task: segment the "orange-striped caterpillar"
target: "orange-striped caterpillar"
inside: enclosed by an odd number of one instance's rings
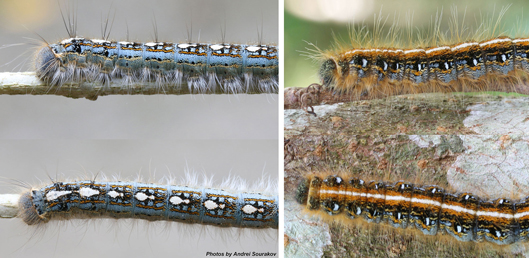
[[[410,20],[407,29],[401,29],[398,25],[389,23],[387,18],[375,15],[374,25],[353,25],[349,33],[350,40],[342,40],[337,35],[334,46],[331,50],[322,50],[312,43],[307,54],[320,64],[319,74],[320,82],[303,89],[285,91],[285,107],[295,107],[297,102],[303,108],[310,107],[312,103],[332,103],[353,100],[384,98],[397,95],[436,92],[471,92],[494,91],[514,92],[525,94],[529,93],[529,87],[525,86],[529,66],[527,64],[527,43],[526,32],[509,37],[505,35],[513,35],[512,31],[507,31],[501,21],[506,14],[506,8],[502,9],[497,17],[493,13],[491,18],[479,18],[475,27],[468,26],[458,18],[458,9],[453,8],[448,30],[442,28],[442,11],[432,18],[431,26],[426,32],[412,27]],[[469,16],[478,14],[472,11],[467,11]],[[424,27],[425,21],[420,21],[420,26]],[[398,23],[398,17],[392,21]]]
[[[425,130],[415,133],[406,129],[417,120],[428,128],[429,124],[436,124],[438,120],[446,121],[442,109],[433,109],[432,116],[427,118],[417,115],[416,109],[408,108],[399,101],[395,106],[393,100],[405,98],[390,98],[380,101],[359,101],[344,104],[342,109],[333,109],[336,105],[326,105],[321,109],[339,111],[317,120],[301,121],[303,131],[296,127],[293,134],[285,136],[289,142],[285,149],[289,157],[285,161],[286,203],[293,202],[285,210],[291,212],[289,232],[291,247],[287,247],[289,254],[306,254],[309,246],[316,246],[321,236],[328,235],[327,242],[321,245],[319,256],[359,257],[509,257],[518,255],[525,250],[509,250],[520,246],[513,244],[501,249],[495,245],[461,241],[439,234],[431,238],[416,230],[403,230],[372,223],[365,223],[364,219],[352,220],[345,215],[331,216],[321,211],[310,211],[301,216],[293,200],[294,181],[315,177],[323,178],[337,174],[346,178],[358,177],[370,181],[396,182],[401,180],[418,185],[428,185],[435,184],[454,192],[473,192],[486,199],[505,197],[512,199],[522,199],[527,196],[525,151],[516,151],[519,155],[498,155],[510,148],[502,142],[509,142],[509,136],[450,136],[437,142],[432,140],[437,136],[408,136],[427,139],[425,146],[440,145],[426,150],[409,143],[407,136],[393,134],[435,134],[443,131]],[[333,96],[329,88],[321,90],[320,85],[298,91],[297,100],[308,99],[326,92],[328,99],[319,98],[321,102],[347,101],[371,97],[365,96],[354,98],[347,94]],[[390,9],[402,12],[415,9],[416,16],[425,12],[419,5],[435,5],[430,2],[396,2]],[[389,118],[373,115],[378,109],[375,105],[384,101],[388,103],[386,110],[401,109],[413,118],[397,116]],[[411,48],[424,47],[427,42],[415,41],[417,45],[411,46],[390,37],[387,47],[398,48]],[[461,151],[451,147],[459,147],[478,154],[467,158],[466,166],[455,166],[454,160],[464,156]],[[452,171],[461,176],[474,173],[474,178],[478,177],[489,184],[480,185],[477,180],[448,177],[446,170]],[[503,171],[502,164],[517,165],[518,174]],[[415,26],[419,27],[428,23],[428,15],[416,20]],[[476,146],[465,141],[480,142],[498,142],[498,144]],[[446,41],[447,45],[465,42],[452,36],[452,42]],[[526,137],[520,136],[517,143],[526,147]],[[509,134],[523,134],[528,130],[510,130]],[[482,149],[497,150],[496,154],[484,153]],[[449,36],[458,29],[453,28],[445,30]],[[322,40],[305,39],[311,42],[321,44]],[[317,26],[311,26],[310,31],[317,34]],[[510,84],[500,86],[507,90],[514,85]],[[369,8],[358,8],[360,12],[369,12]],[[458,185],[468,188],[457,188],[453,183],[454,178]],[[387,130],[403,126],[403,130]],[[388,10],[389,2],[385,2],[384,9]],[[326,23],[328,32],[333,25]],[[412,102],[418,96],[409,96]],[[496,193],[500,190],[504,191],[501,196]],[[301,240],[311,244],[301,245]],[[361,39],[367,33],[356,36]],[[458,134],[468,133],[461,129]],[[496,38],[497,33],[487,39]],[[357,124],[360,130],[353,130]],[[468,10],[478,10],[469,6]],[[485,160],[476,158],[481,155]],[[285,103],[288,98],[285,91]],[[452,140],[461,142],[453,144]],[[311,232],[309,228],[317,228]]]
[[[364,218],[367,222],[378,223],[383,222],[397,228],[415,228],[427,235],[434,235],[446,232],[460,241],[470,241],[481,242],[485,240],[500,245],[507,245],[515,242],[527,240],[529,232],[529,198],[513,201],[503,198],[492,200],[482,200],[478,197],[470,193],[450,193],[438,186],[433,185],[427,186],[416,185],[401,181],[394,183],[389,183],[373,181],[367,182],[358,178],[344,178],[335,175],[323,179],[316,176],[303,180],[298,187],[296,198],[300,204],[306,205],[309,210],[316,210],[321,209],[331,215],[346,213],[351,219]]]
[[[442,257],[458,257],[462,255],[481,257],[514,257],[524,250],[526,235],[516,227],[513,210],[515,206],[520,210],[524,209],[527,199],[523,197],[517,204],[503,198],[492,201],[483,201],[477,204],[479,198],[487,199],[487,195],[478,197],[467,192],[454,193],[452,190],[444,191],[442,187],[432,185],[428,186],[400,181],[387,182],[362,180],[347,173],[342,176],[326,176],[331,172],[321,172],[308,175],[303,178],[297,190],[298,201],[303,203],[304,211],[293,210],[295,205],[286,200],[286,210],[297,212],[297,216],[286,213],[287,218],[296,218],[299,222],[286,222],[288,227],[287,236],[292,237],[288,253],[301,254],[304,243],[294,243],[302,238],[298,232],[312,232],[307,230],[312,227],[320,233],[313,237],[316,244],[326,235],[330,233],[329,242],[319,247],[326,254],[353,256],[384,256],[423,257],[427,255]],[[506,232],[521,234],[519,238],[508,237],[498,241],[486,231],[492,228],[500,229]],[[351,184],[362,188],[355,202]],[[512,219],[507,219],[500,213],[506,208],[512,212],[506,215]],[[306,252],[317,252],[318,246],[313,249],[307,248]],[[487,241],[495,241],[499,244],[512,244],[499,246]],[[338,186],[340,181],[349,188]],[[459,206],[459,201],[467,203]],[[474,214],[469,207],[476,209]],[[455,231],[450,231],[452,225]],[[472,215],[462,211],[469,211]],[[477,242],[473,242],[474,236]]]
[[[360,99],[364,96],[381,97],[404,94],[413,94],[429,92],[458,92],[496,90],[503,90],[505,84],[512,88],[507,91],[516,91],[516,84],[523,83],[517,78],[524,78],[529,71],[529,38],[511,39],[507,37],[500,37],[478,42],[467,42],[449,46],[440,46],[427,48],[409,49],[389,49],[385,48],[363,49],[355,49],[330,57],[324,61],[320,69],[320,76],[324,86],[334,88],[339,91],[351,93],[354,99]],[[523,87],[517,91],[523,93],[528,93],[527,88]]]

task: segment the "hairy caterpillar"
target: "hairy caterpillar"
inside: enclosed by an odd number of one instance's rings
[[[128,85],[138,81],[155,81],[158,86],[176,84],[181,84],[186,81],[190,92],[198,92],[215,91],[212,85],[220,84],[223,91],[230,93],[249,92],[256,86],[260,92],[276,92],[278,85],[277,81],[278,61],[277,50],[275,46],[261,45],[220,44],[186,43],[151,42],[147,43],[109,41],[106,34],[104,39],[89,39],[77,37],[77,25],[74,20],[67,28],[70,38],[55,44],[49,44],[41,48],[37,53],[35,67],[37,76],[41,80],[50,84],[60,86],[68,82],[93,81],[97,84],[105,85],[117,78],[123,78]]]
[[[211,225],[222,227],[238,227],[250,229],[256,229],[277,228],[279,212],[278,208],[277,185],[271,181],[261,180],[259,186],[255,185],[250,189],[238,178],[230,178],[217,188],[208,186],[211,179],[197,184],[196,176],[187,174],[187,183],[180,186],[126,181],[107,182],[90,180],[70,182],[57,182],[40,189],[34,189],[22,194],[19,200],[19,212],[17,216],[30,226],[35,226],[40,229],[51,220],[68,220],[109,218],[122,219],[131,218],[153,221],[163,220],[194,224]],[[195,253],[199,256],[224,253],[228,250],[211,247]],[[215,234],[214,238],[236,237],[237,232],[227,229],[222,229]],[[258,252],[258,248],[253,248],[252,253],[268,256],[276,256],[277,252],[270,249],[265,252]],[[273,233],[265,230],[261,232],[253,232],[265,238],[273,237]],[[180,227],[181,234],[186,234],[186,227]],[[243,249],[234,249],[229,251],[241,253]],[[251,234],[251,232],[241,231],[237,234]],[[251,214],[257,215],[250,217],[246,216]],[[6,218],[6,213],[1,215]]]
[[[21,193],[28,190],[13,189],[10,178],[30,183],[31,188],[38,189],[53,182],[45,174],[62,181],[79,179],[88,180],[129,181],[146,183],[187,185],[191,187],[220,188],[231,191],[238,188],[242,192],[267,192],[264,186],[269,183],[277,184],[277,140],[191,141],[171,140],[155,141],[135,140],[93,141],[41,140],[39,141],[8,141],[3,143],[4,154],[2,160],[2,184],[1,193]],[[78,216],[77,219],[63,220],[53,220],[40,226],[28,226],[19,219],[0,219],[0,231],[12,233],[0,235],[0,253],[4,256],[24,256],[39,253],[45,257],[65,257],[75,249],[87,249],[81,256],[130,254],[149,255],[169,255],[175,251],[167,246],[179,242],[179,252],[188,256],[206,257],[206,252],[277,252],[277,230],[271,229],[260,230],[230,227],[226,228],[197,224],[190,224],[164,221],[150,222],[140,219],[112,219],[82,218]],[[183,178],[185,166],[197,173],[197,181]],[[209,173],[208,184],[204,184],[201,174],[209,171],[216,173]],[[249,183],[243,187],[237,177]],[[271,195],[278,195],[271,187],[268,192]],[[26,164],[21,164],[21,160],[33,160]],[[270,175],[270,180],[266,177],[262,178],[263,173]],[[99,247],[94,249],[88,248],[95,244]],[[105,180],[101,173],[109,175]],[[41,177],[41,182],[34,180]],[[58,162],[56,157],[62,157]]]
[[[112,17],[107,17],[106,25],[102,23],[101,39],[91,39],[77,34],[77,17],[83,15],[67,13],[63,18],[69,38],[52,45],[44,40],[48,36],[37,30],[45,44],[36,51],[34,68],[38,78],[46,84],[57,86],[56,90],[60,91],[60,86],[65,84],[74,85],[80,84],[84,87],[93,87],[111,93],[110,84],[115,84],[131,88],[130,93],[138,86],[157,89],[161,92],[165,90],[172,92],[207,93],[276,93],[278,88],[277,68],[277,47],[273,45],[264,45],[263,31],[253,39],[236,27],[232,29],[240,35],[246,35],[246,39],[232,38],[233,33],[229,28],[215,27],[221,41],[212,37],[207,41],[212,43],[199,43],[203,34],[199,32],[198,39],[194,39],[193,35],[197,36],[196,25],[193,33],[193,26],[187,28],[187,39],[169,43],[160,39],[166,38],[162,29],[155,24],[148,26],[154,35],[153,43],[138,43],[129,38],[129,25],[126,32],[118,33],[127,35],[127,41],[117,41],[109,40],[109,35],[117,33],[110,30],[120,30],[113,25]],[[198,15],[212,20],[211,13],[202,10]],[[159,8],[164,5],[167,10],[176,6],[172,3],[161,2]],[[182,25],[181,32],[186,31],[186,23],[179,21],[174,24]],[[194,4],[176,5],[181,8],[193,8]],[[137,34],[133,30],[144,26],[132,25],[130,34]],[[254,3],[247,3],[239,9],[250,8]],[[201,21],[198,25],[208,26],[206,22]],[[231,8],[232,3],[227,3],[224,8]],[[165,14],[158,14],[157,20],[168,20],[159,18]],[[189,19],[189,15],[181,15]],[[194,21],[188,20],[188,25]],[[237,43],[227,43],[230,40]],[[150,92],[146,89],[141,91]]]
[[[435,235],[442,232],[450,235],[461,241],[473,241],[480,242],[485,240],[500,245],[506,245],[521,241],[526,241],[529,230],[529,212],[528,205],[529,199],[513,200],[502,198],[494,200],[482,200],[478,197],[469,193],[450,193],[435,185],[422,186],[404,182],[388,183],[372,181],[368,182],[358,178],[343,178],[339,176],[330,176],[324,179],[317,177],[308,178],[302,181],[298,187],[296,200],[311,210],[321,209],[331,215],[346,213],[351,219],[362,218],[369,222],[378,223],[383,222],[397,228],[415,228],[427,235]]]
[[[133,84],[137,81],[155,81],[158,87],[174,84],[181,85],[182,81],[186,81],[190,92],[202,92],[215,91],[214,85],[220,84],[222,91],[228,93],[241,93],[254,91],[268,93],[273,93],[277,91],[278,85],[277,79],[278,59],[276,47],[271,45],[260,45],[256,46],[232,44],[219,44],[187,43],[177,44],[162,42],[139,43],[135,42],[116,42],[105,40],[79,38],[72,34],[72,38],[66,39],[57,44],[53,44],[43,47],[36,56],[36,72],[39,79],[52,85],[60,86],[68,82],[89,81],[104,85],[117,78],[122,78],[129,84]]]
[[[432,185],[424,186],[419,183],[408,183],[400,181],[393,183],[380,183],[376,181],[356,179],[356,173],[340,173],[345,176],[327,176],[333,172],[324,171],[311,173],[302,179],[297,192],[298,201],[302,203],[304,210],[295,209],[294,204],[289,202],[291,192],[286,195],[286,233],[291,239],[287,250],[289,255],[307,253],[315,255],[376,256],[391,255],[409,257],[421,257],[427,253],[441,257],[456,257],[464,254],[479,257],[515,257],[525,250],[526,242],[525,225],[522,219],[527,199],[517,194],[510,198],[502,198],[489,201],[492,197],[486,194],[478,196],[465,192],[453,194],[449,191],[444,191],[442,187]],[[325,184],[335,179],[346,185],[353,181],[368,191],[355,195],[351,189],[333,190]],[[302,249],[307,243],[298,243],[313,227],[316,231],[306,237],[314,239],[313,248]],[[325,239],[325,234],[329,234],[327,242],[318,247],[316,243]],[[316,184],[319,178],[321,185],[319,195]],[[310,179],[313,186],[304,188]],[[521,197],[520,201],[510,201]],[[323,251],[318,255],[318,248]],[[459,200],[465,204],[459,205]],[[519,208],[514,213],[515,206]]]
[[[462,8],[451,8],[452,16],[445,28],[442,7],[438,6],[437,14],[430,16],[431,27],[424,30],[424,12],[420,14],[422,21],[413,23],[415,17],[408,12],[407,29],[401,29],[398,18],[386,18],[382,12],[376,15],[373,24],[352,25],[349,34],[350,40],[335,35],[336,41],[330,50],[322,50],[313,43],[314,49],[309,49],[307,54],[321,64],[317,73],[320,80],[319,84],[313,84],[306,89],[286,89],[285,94],[285,108],[300,106],[305,109],[313,103],[332,103],[356,100],[383,98],[398,95],[437,92],[473,92],[494,91],[515,92],[525,94],[529,92],[525,84],[527,73],[527,58],[526,33],[515,32],[511,17],[505,19],[506,7],[498,13],[478,13]],[[458,16],[465,15],[477,19],[475,27],[466,23],[465,19]],[[509,22],[501,22],[502,18]]]
[[[34,189],[21,195],[19,202],[20,211],[18,215],[27,225],[38,225],[47,222],[52,219],[67,219],[80,217],[93,218],[107,217],[112,218],[138,218],[155,221],[160,220],[177,221],[187,223],[196,223],[226,227],[271,228],[277,228],[279,215],[277,197],[267,196],[259,193],[245,192],[237,193],[229,190],[209,188],[195,188],[187,186],[176,186],[161,184],[150,184],[121,181],[108,182],[102,181],[89,180],[85,181],[56,182],[41,189]]]

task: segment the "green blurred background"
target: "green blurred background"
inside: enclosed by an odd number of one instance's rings
[[[384,17],[390,16],[383,31],[387,31],[392,24],[393,17],[399,17],[398,27],[406,28],[406,18],[410,12],[413,17],[412,24],[413,28],[424,33],[431,27],[431,20],[435,18],[438,11],[443,10],[441,31],[447,31],[452,7],[457,7],[458,21],[465,21],[466,25],[476,29],[482,22],[481,17],[490,17],[493,13],[496,18],[503,7],[510,6],[502,21],[502,28],[506,35],[513,37],[518,36],[528,36],[529,30],[529,13],[523,14],[529,11],[529,1],[516,0],[504,1],[487,0],[483,1],[460,0],[456,1],[422,1],[418,0],[400,1],[380,0],[376,1],[364,0],[285,0],[285,87],[305,87],[314,82],[319,82],[318,74],[319,64],[304,56],[300,51],[305,51],[308,46],[307,42],[313,43],[323,50],[331,49],[334,41],[332,37],[333,31],[339,38],[348,39],[348,24],[355,25],[364,24],[368,29],[372,30],[374,22],[374,15],[379,13]]]

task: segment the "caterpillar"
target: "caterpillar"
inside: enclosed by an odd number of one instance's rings
[[[153,81],[147,85],[127,85],[119,81],[107,88],[87,82],[67,84],[59,88],[41,83],[35,75],[33,57],[43,45],[41,39],[34,48],[30,42],[19,47],[0,49],[1,72],[10,72],[27,69],[33,71],[29,77],[40,86],[23,88],[9,96],[0,89],[0,105],[3,109],[12,111],[3,115],[5,134],[7,138],[26,139],[70,138],[83,139],[143,139],[147,138],[168,139],[238,139],[242,136],[248,138],[276,138],[277,104],[277,94],[209,94],[198,96],[184,96],[179,94],[189,93],[186,82],[180,87],[157,87]],[[78,9],[72,12],[77,14],[78,31],[88,38],[101,38],[100,19],[105,17],[108,11],[116,13],[110,39],[127,40],[127,34],[130,41],[154,41],[152,18],[156,18],[160,41],[177,43],[200,42],[256,45],[259,41],[258,32],[263,30],[263,42],[277,42],[277,2],[271,2],[265,5],[260,1],[159,1],[146,7],[142,1],[113,1],[112,5],[105,1],[98,0],[94,2],[78,1]],[[3,36],[0,45],[27,42],[23,37],[35,37],[34,31],[50,42],[70,37],[66,34],[57,0],[5,2],[0,4],[6,12],[0,19],[4,24],[0,29]],[[96,99],[105,96],[103,101],[93,104],[83,101]],[[234,130],[233,124],[247,124],[240,130]],[[215,87],[216,93],[225,93],[217,83]],[[70,121],[69,125],[58,125],[56,121]],[[31,125],[28,121],[39,121],[40,126]],[[221,33],[224,26],[227,30],[223,41]],[[191,35],[186,33],[186,27],[193,30]],[[57,94],[69,98],[56,98]],[[259,11],[251,12],[259,5]],[[46,96],[36,98],[33,94]],[[64,1],[59,1],[64,10]],[[261,13],[264,18],[261,23]]]
[[[193,24],[198,22],[191,19],[189,14],[179,15],[180,19],[164,19],[162,14],[157,15],[150,31],[154,36],[153,42],[140,43],[129,39],[129,29],[127,25],[127,41],[109,40],[112,30],[119,30],[113,23],[112,17],[107,18],[106,24],[102,24],[100,39],[78,35],[77,22],[76,10],[67,10],[65,16],[61,10],[68,37],[53,44],[46,42],[47,35],[38,31],[42,43],[35,53],[32,69],[41,82],[60,91],[60,87],[66,84],[100,88],[106,92],[111,92],[116,85],[126,88],[134,89],[140,86],[169,92],[210,93],[278,93],[278,50],[276,45],[262,43],[266,39],[261,30],[258,42],[246,33],[239,32],[240,28],[220,28],[222,41],[210,39],[208,44],[200,41],[200,36],[206,35],[206,39],[213,38],[213,32],[201,28],[209,33],[199,33],[198,40],[193,38]],[[187,39],[173,42],[159,40],[159,31],[164,31],[161,27],[157,29],[156,20],[178,25],[179,30],[186,30],[186,22],[180,20],[187,18]],[[181,10],[194,8],[195,4],[183,4],[177,5],[163,1],[153,7],[163,10],[174,10],[176,5]],[[222,19],[220,15],[212,14],[207,11],[198,12],[200,18],[207,16],[211,19]],[[257,2],[240,4],[235,10],[246,10],[253,7]],[[235,37],[235,42],[244,40],[244,43],[232,43],[227,41],[234,34],[245,35],[246,39]],[[218,3],[212,6],[222,5],[227,9],[238,3]],[[145,10],[128,10],[126,15],[141,12]],[[122,2],[115,9],[119,12],[126,3]],[[198,26],[213,26],[201,20]],[[133,24],[133,29],[150,27]],[[92,9],[79,2],[83,9]],[[263,8],[263,12],[268,12],[267,8]],[[80,18],[87,21],[86,16]],[[217,35],[219,27],[215,27]],[[174,26],[164,26],[165,29]],[[166,9],[161,9],[164,5]]]
[[[27,225],[39,225],[53,219],[64,219],[84,217],[89,218],[139,218],[149,220],[163,220],[207,224],[223,227],[277,228],[279,215],[277,197],[250,192],[240,193],[235,193],[219,189],[198,189],[186,186],[178,186],[150,184],[131,182],[71,181],[73,182],[57,182],[39,189],[34,189],[21,195],[19,202],[20,211],[18,215]]]
[[[324,87],[333,87],[340,91],[350,91],[355,98],[359,98],[363,95],[386,96],[390,95],[413,94],[428,92],[456,92],[494,90],[499,90],[496,85],[507,83],[513,85],[518,82],[517,73],[527,73],[529,66],[528,58],[529,44],[529,38],[521,38],[513,39],[506,37],[500,37],[478,42],[467,42],[456,45],[414,49],[355,49],[325,60],[320,69],[320,76]]]
[[[485,240],[500,245],[505,245],[527,240],[529,231],[529,198],[518,200],[511,200],[504,198],[493,200],[482,199],[470,193],[450,193],[438,186],[433,185],[427,186],[416,185],[401,181],[394,183],[389,183],[373,181],[366,182],[358,178],[343,178],[339,176],[330,176],[324,179],[315,176],[302,181],[297,190],[296,199],[310,210],[316,210],[321,209],[331,215],[344,213],[352,219],[362,218],[369,222],[376,223],[384,222],[396,228],[415,228],[427,235],[435,235],[444,232],[461,241],[473,241],[480,242]]]
[[[484,18],[473,28],[458,20],[458,8],[452,8],[453,15],[445,32],[442,28],[442,11],[437,13],[432,20],[430,29],[422,30],[411,27],[412,22],[408,21],[408,28],[403,30],[395,23],[386,28],[387,18],[382,17],[382,12],[375,16],[374,25],[352,25],[349,32],[350,42],[345,43],[337,36],[332,50],[323,50],[311,43],[306,54],[320,64],[318,74],[319,82],[311,84],[307,89],[285,89],[285,108],[301,107],[305,109],[316,103],[328,103],[385,98],[397,95],[439,92],[443,93],[497,91],[529,94],[529,89],[525,86],[528,70],[527,47],[528,37],[508,37],[509,32],[503,29],[501,20],[505,15],[508,7],[502,9],[496,18]],[[392,21],[398,23],[398,17]],[[468,16],[476,14],[471,12]]]
[[[278,59],[276,46],[270,45],[255,45],[188,43],[177,44],[165,42],[153,42],[145,43],[101,40],[73,37],[54,44],[46,45],[37,52],[35,67],[39,79],[51,85],[60,86],[68,82],[88,81],[104,85],[118,78],[123,78],[129,86],[133,82],[155,81],[156,85],[181,85],[182,81],[186,81],[190,92],[202,92],[215,91],[214,87],[218,82],[223,92],[230,93],[258,92],[271,93],[277,92],[278,86],[277,76],[278,70]]]
[[[278,197],[277,184],[277,140],[213,140],[207,141],[197,140],[166,139],[161,141],[152,140],[78,140],[8,141],[4,143],[0,184],[0,194],[24,194],[60,182],[97,181],[102,183],[119,181],[123,183],[183,187],[187,186],[196,190],[222,189],[231,194],[255,193],[274,198]],[[40,255],[44,257],[66,257],[77,249],[85,250],[80,256],[148,255],[164,256],[175,254],[175,244],[180,254],[195,257],[206,257],[206,252],[255,252],[259,253],[278,252],[277,229],[271,228],[264,229],[216,226],[165,220],[150,221],[136,217],[132,218],[123,217],[115,218],[101,217],[93,213],[85,216],[80,213],[63,216],[58,213],[46,223],[27,225],[21,218],[0,219],[0,231],[4,232],[0,246],[0,254],[5,257],[16,256]],[[208,172],[207,177],[202,177],[203,171]],[[24,163],[28,159],[33,161]]]
[[[183,239],[185,235],[195,236],[192,238],[210,244],[207,249],[195,250],[192,243],[189,247],[180,247],[182,252],[201,256],[210,256],[218,253],[235,252],[253,252],[263,255],[277,254],[275,241],[261,247],[235,247],[236,241],[240,244],[256,241],[251,235],[260,235],[260,241],[267,242],[275,238],[273,229],[277,229],[280,212],[278,208],[277,184],[264,177],[255,185],[250,188],[240,178],[231,177],[216,187],[211,186],[212,178],[204,178],[204,182],[199,182],[196,174],[187,174],[184,182],[175,184],[170,178],[166,184],[148,183],[140,183],[144,180],[129,181],[107,180],[103,175],[101,180],[58,181],[43,187],[33,187],[20,195],[18,202],[19,213],[15,216],[37,232],[35,241],[42,241],[38,235],[46,232],[40,230],[60,229],[61,224],[68,222],[68,227],[77,224],[93,224],[103,227],[109,223],[103,218],[113,218],[114,227],[120,224],[129,226],[133,222],[126,219],[134,219],[134,225],[140,220],[146,220],[153,225],[146,228],[138,226],[138,238],[152,238],[148,235],[161,224],[154,222],[165,222],[164,228],[173,228],[169,223],[179,222],[173,234]],[[169,235],[161,238],[155,237],[160,244],[170,240]],[[4,206],[3,202],[0,206],[1,217],[6,218]],[[230,246],[229,251],[215,244],[217,242]],[[252,218],[247,216],[255,212],[262,214]],[[101,232],[100,237],[107,238],[108,233]],[[6,200],[4,195],[0,195],[0,200]],[[156,253],[164,253],[170,250],[164,250]]]

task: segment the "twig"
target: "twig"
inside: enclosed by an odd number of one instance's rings
[[[98,96],[113,95],[151,95],[158,94],[175,95],[198,94],[226,94],[219,85],[214,91],[200,92],[191,92],[185,83],[177,85],[169,85],[159,86],[154,83],[148,83],[129,85],[122,80],[113,80],[107,87],[99,84],[82,82],[82,84],[76,83],[70,83],[57,87],[47,85],[37,79],[34,72],[29,72],[15,73],[5,72],[0,74],[0,94],[15,95],[24,95],[28,94],[35,95],[56,95],[74,98],[86,98],[92,100],[96,100]],[[258,89],[254,88],[244,94],[257,94],[262,93]]]
[[[18,201],[20,197],[20,195],[16,194],[0,194],[0,218],[12,218],[16,217],[19,209],[18,205]]]

